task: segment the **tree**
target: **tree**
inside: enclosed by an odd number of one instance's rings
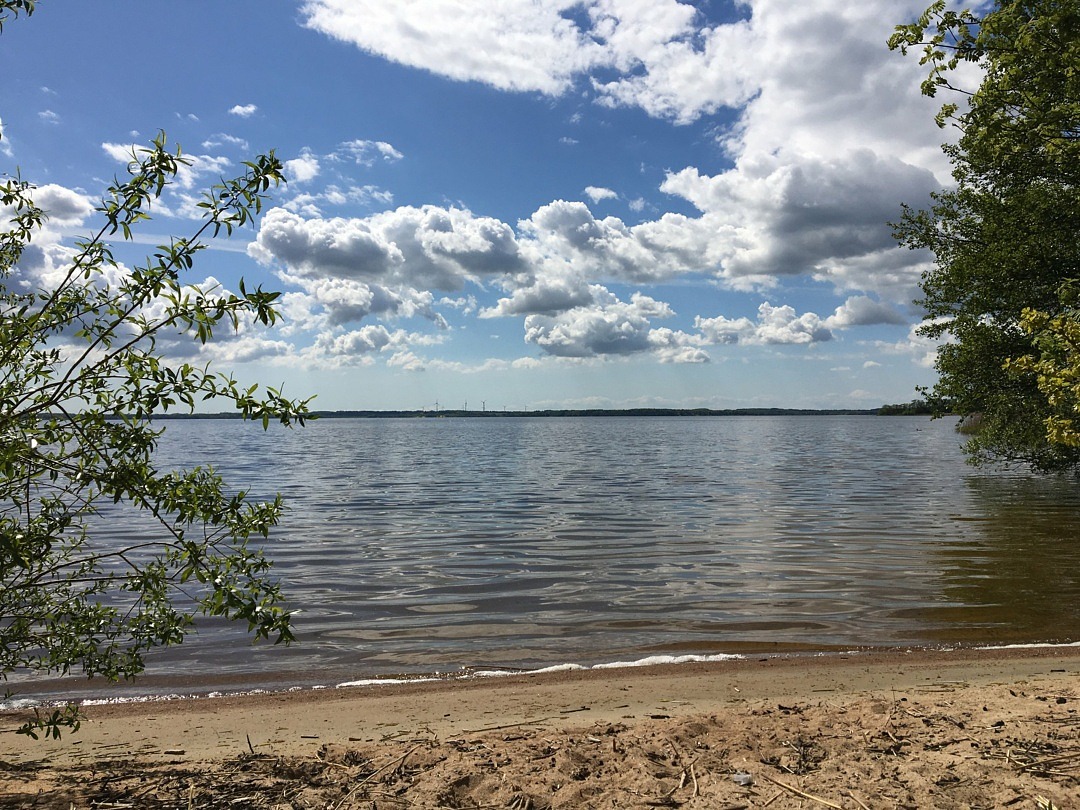
[[[938,354],[939,380],[930,393],[939,413],[982,414],[981,427],[967,445],[973,461],[1019,462],[1044,471],[1080,467],[1080,447],[1060,440],[1063,434],[1048,428],[1060,414],[1031,364],[1019,360],[1039,352],[1036,323],[1053,324],[1068,311],[1062,297],[1063,286],[1080,273],[1080,7],[1055,0],[999,0],[981,19],[968,12],[946,11],[944,2],[937,2],[914,24],[898,26],[888,45],[894,49],[923,48],[922,62],[931,68],[922,89],[929,97],[946,90],[955,96],[938,113],[939,125],[957,127],[960,139],[944,148],[952,163],[955,188],[936,194],[931,210],[917,211],[906,208],[896,231],[902,245],[933,250],[936,265],[923,276],[924,336],[948,338]],[[971,75],[973,66],[982,71],[981,81],[973,92],[961,88],[961,68]]]
[[[1078,297],[1077,290],[1068,284],[1061,294],[1067,309],[1055,316],[1029,308],[1022,312],[1021,327],[1033,340],[1035,352],[1008,362],[1008,370],[1034,376],[1039,389],[1046,398],[1051,412],[1045,421],[1048,441],[1054,444],[1080,449],[1080,311],[1077,307]]]
[[[290,616],[266,558],[248,540],[266,537],[282,515],[282,501],[252,502],[243,491],[232,494],[211,467],[174,472],[158,469],[153,454],[162,430],[153,418],[176,408],[191,409],[201,400],[230,402],[244,418],[290,425],[307,419],[309,401],[290,401],[277,390],[241,387],[231,376],[166,358],[162,346],[210,342],[217,327],[275,323],[277,294],[239,284],[239,293],[180,282],[209,238],[247,224],[257,215],[270,188],[283,180],[281,163],[270,153],[245,164],[244,175],[213,187],[199,204],[204,220],[191,236],[163,244],[139,266],[128,268],[115,259],[109,239],[128,241],[187,159],[160,134],[149,147],[134,150],[126,179],[113,182],[100,205],[101,228],[64,253],[66,261],[44,273],[33,268],[41,252],[28,250],[47,222],[47,213],[34,203],[34,187],[17,176],[0,183],[0,212],[10,224],[0,239],[0,677],[27,670],[132,678],[143,671],[149,650],[181,642],[199,614],[244,621],[256,640],[292,641]],[[92,518],[105,505],[141,510],[154,518],[159,534],[137,545],[121,547],[91,532]],[[21,731],[59,736],[62,726],[78,727],[78,712],[71,707],[38,716]],[[0,11],[32,13],[33,2],[2,0]]]

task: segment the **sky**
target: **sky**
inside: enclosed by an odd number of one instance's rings
[[[152,245],[195,231],[199,193],[217,180],[242,173],[242,161],[272,149],[284,163],[288,183],[274,191],[257,222],[202,253],[186,281],[235,291],[240,281],[281,291],[282,322],[270,330],[249,323],[203,347],[177,342],[169,354],[279,387],[321,409],[501,409],[667,407],[867,408],[915,399],[917,386],[934,383],[934,345],[917,335],[919,280],[933,257],[897,246],[891,232],[903,203],[920,208],[951,179],[940,145],[950,136],[932,121],[940,101],[919,95],[925,68],[885,47],[893,26],[913,20],[930,0],[697,0],[186,0],[181,4],[156,0],[42,0],[33,17],[7,21],[0,42],[0,172],[30,180],[52,219],[20,271],[45,278],[95,222],[94,204],[137,147],[163,130],[193,161],[157,204],[133,246],[117,246],[117,256],[133,267]]]

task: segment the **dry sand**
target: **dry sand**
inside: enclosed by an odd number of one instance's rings
[[[33,742],[11,733],[26,714],[0,714],[0,808],[363,808],[369,810],[400,808],[684,808],[1080,807],[1080,649],[891,653],[810,658],[765,658],[713,664],[592,671],[88,707],[80,732],[57,741]]]

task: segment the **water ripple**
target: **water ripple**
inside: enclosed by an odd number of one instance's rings
[[[268,548],[295,608],[301,643],[288,650],[249,646],[238,629],[206,621],[196,642],[165,652],[153,666],[171,671],[267,673],[276,669],[305,670],[318,680],[474,666],[534,667],[569,661],[591,664],[652,654],[778,648],[1070,640],[1080,637],[1080,499],[1076,480],[972,469],[964,464],[951,424],[916,418],[838,417],[721,417],[706,418],[323,420],[296,431],[273,431],[235,421],[169,422],[161,452],[168,463],[181,467],[209,463],[257,497],[283,493],[290,509]],[[150,530],[134,518],[112,528],[119,543]]]

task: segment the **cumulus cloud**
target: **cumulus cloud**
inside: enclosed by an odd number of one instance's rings
[[[569,278],[549,277],[536,278],[532,285],[519,287],[508,297],[500,298],[495,306],[481,310],[480,317],[495,317],[533,314],[552,315],[592,304],[597,294],[605,289],[601,286],[587,284],[583,281]]]
[[[199,357],[216,362],[231,364],[271,360],[283,360],[292,358],[295,351],[293,346],[285,341],[272,339],[256,335],[229,336],[216,334],[214,340],[204,345],[193,345]]]
[[[94,202],[82,193],[54,184],[48,184],[33,189],[31,195],[36,205],[47,212],[49,225],[70,226],[80,226],[94,211]]]
[[[897,59],[884,71],[877,69],[891,24],[923,11],[919,0],[869,0],[855,4],[840,0],[816,0],[793,7],[781,0],[753,0],[739,6],[744,18],[716,22],[683,0],[505,0],[478,16],[466,0],[414,0],[408,3],[384,3],[373,0],[309,0],[301,7],[305,26],[382,57],[457,80],[482,82],[502,90],[560,95],[586,85],[602,104],[637,106],[652,115],[683,123],[773,93],[798,93],[809,85],[827,85],[832,94],[826,112],[841,120],[866,103],[867,88],[880,97],[873,112],[886,118],[877,125],[883,133],[898,121],[909,127],[890,92],[898,73],[906,83],[919,72]]]
[[[343,355],[348,356],[363,355],[379,351],[390,345],[395,340],[399,341],[404,333],[400,330],[393,334],[383,325],[370,325],[342,334],[326,334],[319,336],[315,346],[325,353],[335,356]]]
[[[853,326],[884,324],[902,325],[908,323],[909,319],[888,305],[865,296],[855,296],[849,298],[835,310],[834,314],[825,319],[824,324],[830,328],[847,328]]]
[[[234,146],[243,151],[248,151],[250,148],[249,142],[242,138],[225,133],[216,133],[202,143],[203,149],[214,149],[224,145]]]
[[[922,98],[918,90],[924,67],[886,51],[883,44],[894,24],[923,10],[919,0],[810,0],[795,7],[778,0],[752,0],[739,6],[740,18],[719,22],[681,0],[510,0],[478,21],[463,0],[421,0],[393,5],[366,0],[309,0],[301,10],[307,26],[383,57],[458,79],[480,81],[505,90],[559,94],[589,86],[602,103],[636,106],[656,116],[684,124],[727,107],[737,111],[736,123],[719,135],[735,166],[710,176],[693,167],[672,171],[661,188],[696,205],[699,217],[664,216],[631,229],[617,220],[593,218],[584,205],[554,201],[522,226],[541,252],[575,265],[580,275],[644,281],[700,271],[714,275],[734,289],[768,288],[788,276],[807,274],[847,292],[871,291],[893,302],[913,295],[926,255],[896,252],[888,223],[899,217],[901,201],[921,206],[949,175],[938,146],[942,135],[932,122],[935,102]],[[615,194],[609,189],[589,186],[584,192],[594,204]]]
[[[294,159],[286,160],[284,164],[285,176],[290,182],[301,183],[307,183],[319,175],[320,165],[318,158],[308,150],[302,150],[301,155]]]
[[[488,276],[519,272],[522,262],[513,230],[503,222],[487,217],[477,217],[463,208],[402,207],[360,219],[305,219],[281,208],[270,209],[263,219],[256,239],[249,248],[249,254],[264,264],[279,262],[295,275],[306,277],[334,277],[445,291],[459,291],[467,281],[477,281]]]
[[[829,278],[848,262],[893,258],[897,253],[889,222],[900,218],[900,202],[924,203],[938,186],[930,171],[861,149],[837,158],[772,153],[740,161],[733,170],[714,176],[703,176],[693,167],[668,175],[661,189],[688,200],[703,212],[703,220],[716,225],[704,249],[716,263],[722,277],[730,279],[818,274]],[[907,285],[912,286],[917,279],[918,256],[907,256]]]
[[[651,114],[683,122],[747,100],[755,90],[737,68],[745,39],[745,23],[710,26],[692,5],[674,0],[506,0],[476,16],[466,0],[416,0],[410,3],[387,4],[368,0],[309,0],[302,8],[306,26],[380,56],[457,80],[482,82],[502,90],[561,95],[587,79],[599,99],[606,104],[636,104]]]
[[[703,362],[709,358],[693,344],[700,342],[692,336],[668,329],[654,330],[651,324],[651,319],[672,317],[674,314],[669,305],[636,292],[627,303],[602,288],[594,291],[594,301],[591,305],[576,307],[555,315],[530,314],[525,318],[525,341],[539,346],[547,354],[565,358],[585,358],[629,355],[655,351],[661,359],[676,362]]]
[[[7,134],[3,120],[0,117],[0,153],[8,157],[13,157],[14,155],[9,138]]]
[[[819,315],[809,312],[797,316],[795,309],[788,305],[774,306],[764,301],[758,308],[758,316],[755,321],[745,317],[734,319],[719,316],[712,318],[697,317],[694,324],[708,343],[719,344],[779,345],[786,344],[808,344],[829,341],[834,336]]]
[[[287,316],[300,328],[337,328],[371,317],[424,317],[443,330],[447,321],[436,311],[434,291],[458,292],[468,284],[482,285],[486,280],[511,278],[525,269],[512,228],[497,220],[476,216],[463,209],[444,209],[430,206],[421,208],[404,207],[363,218],[306,218],[281,208],[271,209],[262,220],[256,240],[248,247],[250,255],[263,264],[277,266],[283,278],[301,289],[283,298]]]
[[[255,114],[259,108],[254,104],[248,104],[242,105],[238,104],[231,107],[228,111],[229,114],[243,118],[248,118]]]
[[[61,121],[60,116],[52,110],[46,109],[38,113],[38,116],[44,123],[54,125],[59,125]]]
[[[610,199],[618,199],[618,194],[614,191],[606,187],[587,186],[584,190],[585,195],[595,204],[603,200]]]
[[[227,172],[231,162],[228,158],[217,156],[188,154],[184,156],[188,163],[180,164],[174,181],[177,188],[184,191],[188,191],[201,184],[206,176],[212,177],[215,182],[222,174]],[[141,151],[147,147],[136,144],[120,144],[107,142],[102,144],[102,148],[109,157],[126,165],[141,158]]]
[[[832,339],[834,331],[865,325],[903,325],[929,255],[896,249],[888,223],[898,218],[902,201],[919,207],[949,178],[933,119],[936,103],[922,98],[917,89],[925,68],[887,52],[883,45],[893,24],[921,12],[925,0],[809,0],[796,6],[776,0],[748,0],[734,5],[738,18],[720,22],[685,0],[504,0],[478,18],[464,0],[414,0],[405,4],[371,0],[306,0],[300,8],[304,25],[373,54],[457,80],[481,82],[506,91],[585,95],[604,105],[636,107],[657,118],[683,125],[730,108],[732,125],[712,130],[731,164],[725,170],[673,165],[660,190],[698,209],[694,214],[661,213],[637,224],[598,215],[589,207],[620,196],[608,187],[586,186],[583,201],[554,200],[513,224],[453,206],[402,207],[361,217],[328,217],[322,212],[337,204],[392,205],[389,193],[347,179],[318,191],[308,186],[266,214],[249,253],[298,287],[284,299],[300,322],[341,340],[364,318],[419,315],[440,324],[436,308],[471,299],[466,288],[502,291],[495,305],[470,307],[481,317],[520,317],[525,322],[525,340],[550,357],[593,358],[643,353],[674,362],[705,362],[709,344],[811,345]],[[830,285],[844,303],[821,315],[765,302],[754,317],[697,316],[695,335],[653,324],[674,314],[647,295],[619,301],[604,285],[665,283],[689,276],[714,278],[721,289],[768,291],[774,301],[793,278]],[[384,141],[355,139],[318,154],[307,149],[287,164],[297,185],[356,166],[367,168],[403,160],[402,152]],[[403,346],[392,349],[402,367],[431,367]],[[657,211],[641,197],[628,202],[634,212]]]
[[[657,220],[630,227],[617,217],[596,218],[584,203],[557,200],[538,209],[530,218],[519,223],[519,230],[527,239],[522,245],[538,265],[546,261],[556,261],[570,267],[580,276],[617,279],[636,282],[650,282],[673,278],[684,273],[705,269],[709,261],[704,249],[708,236],[702,229],[703,223],[680,215],[668,214]]]
[[[892,343],[879,341],[874,344],[881,351],[888,354],[906,356],[918,365],[927,368],[931,368],[935,365],[939,348],[946,341],[944,338],[934,339],[929,338],[919,333],[922,324],[916,324],[911,326],[905,339]]]
[[[575,75],[589,68],[601,58],[603,48],[563,14],[577,5],[576,0],[557,0],[538,3],[528,0],[509,0],[487,7],[481,15],[466,0],[424,0],[408,3],[387,3],[376,0],[312,0],[301,6],[306,26],[332,37],[355,45],[368,52],[405,64],[460,80],[480,81],[507,91],[537,91],[556,96],[569,88]]]
[[[369,167],[374,165],[376,161],[395,162],[403,159],[404,155],[389,143],[381,141],[363,140],[358,139],[341,143],[334,152],[329,155],[328,159],[338,161],[350,161],[363,166]]]
[[[591,4],[593,31],[605,45],[607,64],[618,72],[617,78],[610,80],[591,79],[602,104],[638,106],[651,115],[688,123],[703,115],[715,113],[721,108],[738,106],[748,100],[757,89],[746,72],[740,68],[745,50],[752,47],[749,25],[745,21],[709,26],[692,5],[672,0],[608,0]]]

